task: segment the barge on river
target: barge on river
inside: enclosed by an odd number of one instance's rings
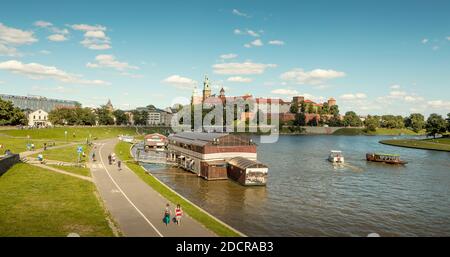
[[[389,164],[397,164],[402,165],[407,164],[407,162],[400,159],[400,155],[395,154],[391,154],[373,153],[367,153],[366,156],[366,160],[372,162],[377,162]]]
[[[168,135],[167,158],[169,162],[175,163],[181,168],[194,173],[207,180],[213,180],[232,179],[243,185],[265,185],[267,181],[268,169],[265,165],[257,161],[257,147],[248,136],[223,133],[184,132]]]

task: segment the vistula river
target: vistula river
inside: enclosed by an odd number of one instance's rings
[[[171,169],[156,165],[145,165],[155,176],[182,195],[230,225],[250,236],[365,236],[374,232],[384,236],[450,236],[450,153],[402,148],[378,144],[379,140],[393,137],[363,136],[281,136],[276,144],[258,144],[258,159],[269,166],[268,184],[264,187],[244,187],[232,181],[206,181],[193,174],[175,168]],[[365,153],[373,152],[399,153],[404,160],[410,162],[405,166],[396,166],[366,162]],[[326,160],[331,149],[342,150],[348,165],[344,167],[335,166]]]

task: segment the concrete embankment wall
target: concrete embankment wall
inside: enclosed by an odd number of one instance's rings
[[[5,157],[0,157],[0,176],[4,174],[7,170],[15,164],[19,162],[20,162],[20,158],[19,154],[11,154],[13,155],[3,156]]]

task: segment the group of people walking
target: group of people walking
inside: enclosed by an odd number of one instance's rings
[[[111,153],[108,155],[108,159],[109,165],[112,165],[116,163],[116,155],[115,153]],[[121,170],[121,161],[119,160],[117,160],[117,165],[119,170]]]
[[[180,226],[181,223],[181,217],[183,216],[183,212],[179,203],[175,209],[175,215],[173,218],[173,222]],[[165,208],[163,221],[166,225],[166,226],[170,223],[172,214],[172,212],[170,209],[170,205],[167,203]]]

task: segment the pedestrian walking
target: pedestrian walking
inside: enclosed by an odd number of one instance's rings
[[[112,163],[112,157],[110,153],[108,156],[109,165],[113,164]]]
[[[92,154],[92,161],[94,162],[97,160],[95,159],[96,155],[94,151]]]
[[[121,162],[119,159],[117,163],[118,167],[119,172],[121,169]]]
[[[181,218],[183,214],[183,212],[181,208],[180,204],[177,204],[177,207],[175,209],[175,223],[176,221],[177,225],[180,225],[181,223]]]
[[[47,150],[47,143],[44,143],[43,147],[44,151]]]
[[[166,225],[167,226],[170,222],[171,213],[170,206],[167,202],[166,207],[164,212],[164,216],[163,221]]]
[[[35,146],[33,142],[31,145],[31,150],[34,151],[35,150]]]
[[[116,161],[116,157],[115,153],[112,153],[111,157],[112,155],[112,162],[114,165]]]

